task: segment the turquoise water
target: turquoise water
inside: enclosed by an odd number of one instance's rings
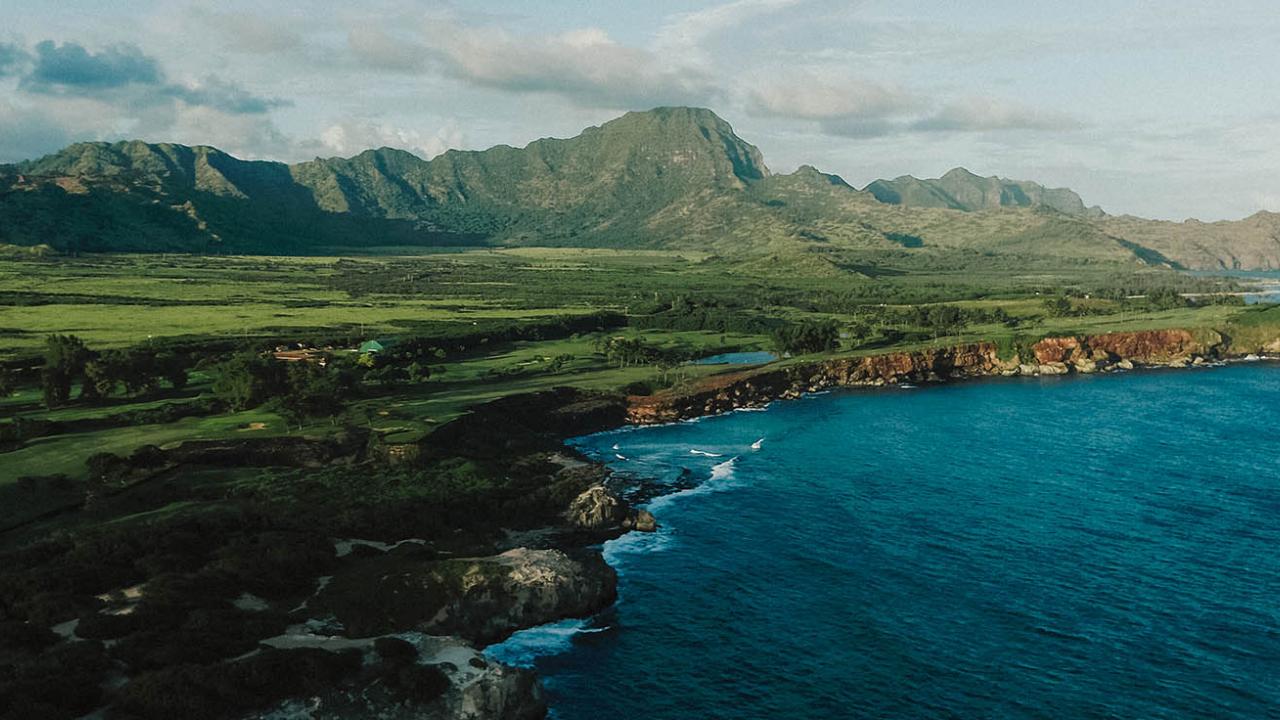
[[[777,354],[767,351],[751,351],[745,352],[724,353],[706,357],[691,361],[692,364],[701,365],[736,364],[762,364],[771,362],[778,359]]]
[[[544,678],[555,717],[567,720],[611,718],[1280,718],[1280,373],[1278,366],[1255,364],[1215,369],[971,383],[924,389],[835,393],[689,423],[608,433],[579,439],[574,444],[625,474],[685,489],[651,503],[663,529],[656,535],[631,534],[605,548],[620,573],[620,603],[597,618],[533,630],[491,650],[495,657],[535,665]]]

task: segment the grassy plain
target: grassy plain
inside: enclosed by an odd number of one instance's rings
[[[291,432],[280,418],[263,409],[124,427],[93,427],[92,421],[123,412],[204,399],[212,393],[208,378],[197,371],[187,389],[158,398],[114,398],[105,405],[75,405],[50,411],[41,408],[32,370],[48,333],[72,333],[96,350],[183,339],[211,362],[238,346],[261,348],[288,342],[356,343],[368,339],[485,327],[484,323],[518,323],[612,311],[628,317],[625,327],[564,337],[493,342],[441,357],[427,382],[403,383],[351,402],[347,415],[393,441],[416,439],[479,403],[510,394],[564,385],[613,391],[638,383],[679,383],[726,370],[715,366],[618,366],[599,351],[600,340],[622,335],[693,358],[729,350],[769,348],[769,324],[828,318],[841,326],[870,322],[871,336],[844,340],[841,352],[861,353],[982,339],[1006,343],[1049,335],[1173,327],[1223,326],[1244,310],[1225,306],[1153,310],[1112,300],[1080,300],[1078,305],[1102,314],[1056,317],[1045,312],[1044,297],[1062,288],[1082,296],[1101,287],[1180,280],[1170,271],[1077,266],[1020,272],[969,266],[940,269],[884,260],[875,273],[795,274],[736,264],[705,253],[643,250],[520,249],[442,250],[409,254],[388,247],[384,253],[353,258],[129,255],[0,259],[0,358],[25,378],[14,395],[0,400],[0,417],[69,422],[77,431],[38,438],[0,456],[0,486],[24,476],[66,475],[77,483],[85,479],[85,459],[98,451],[126,454],[139,445]],[[1014,321],[970,324],[945,331],[884,323],[884,312],[938,304],[1005,313]],[[699,326],[659,327],[659,310],[687,301],[708,309]],[[311,434],[332,432],[332,424],[321,421],[301,430]]]

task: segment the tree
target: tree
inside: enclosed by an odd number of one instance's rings
[[[285,392],[271,399],[269,408],[281,415],[289,424],[301,427],[307,419],[327,416],[332,418],[342,410],[342,401],[350,390],[349,376],[335,369],[304,362],[289,364],[285,373]]]
[[[408,367],[408,376],[411,381],[416,383],[425,382],[431,377],[431,368],[425,362],[413,362]]]
[[[120,363],[116,356],[119,351],[109,351],[96,358],[87,362],[85,366],[85,377],[82,389],[82,396],[98,399],[107,397],[114,393],[119,382],[118,374]]]
[[[155,366],[158,373],[166,379],[175,390],[182,390],[189,382],[188,370],[192,364],[189,356],[171,352],[163,352],[156,357]]]
[[[801,354],[829,351],[839,347],[839,330],[837,324],[830,320],[817,321],[806,320],[798,323],[783,326],[773,330],[772,339],[777,349],[784,353]]]
[[[64,404],[70,399],[71,387],[75,380],[83,375],[85,366],[92,354],[82,341],[74,335],[65,335],[56,334],[46,337],[45,360],[41,373],[42,393],[47,407],[53,407]]]
[[[1069,316],[1073,313],[1073,308],[1072,304],[1068,298],[1064,296],[1056,296],[1058,297],[1049,298],[1044,301],[1044,307],[1051,317],[1064,317]]]
[[[17,385],[15,375],[13,372],[6,368],[0,368],[0,398],[6,398],[12,395],[16,390]]]
[[[213,368],[214,380],[213,391],[229,403],[233,410],[242,410],[252,408],[284,393],[288,387],[286,373],[281,363],[252,352],[243,352],[235,355]]]
[[[365,378],[375,383],[384,387],[391,387],[397,384],[405,382],[409,379],[409,373],[403,368],[397,365],[389,364],[366,372]]]
[[[160,380],[159,371],[156,355],[149,351],[138,348],[127,350],[119,358],[118,374],[128,393],[134,395],[150,393],[158,389]]]

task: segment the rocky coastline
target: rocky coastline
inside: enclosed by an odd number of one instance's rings
[[[668,423],[731,411],[837,388],[881,387],[899,384],[932,383],[988,377],[1030,377],[1101,373],[1160,367],[1182,368],[1280,352],[1280,338],[1260,347],[1236,347],[1217,331],[1173,329],[1045,338],[1005,359],[996,344],[987,342],[841,358],[754,369],[714,376],[689,387],[627,398],[627,424],[642,425]]]
[[[1050,337],[1008,353],[989,342],[774,364],[710,376],[696,383],[640,397],[563,388],[493,400],[438,430],[401,460],[382,454],[384,463],[429,461],[437,453],[482,459],[512,468],[540,467],[547,485],[568,492],[559,511],[534,526],[489,539],[459,543],[457,550],[408,538],[394,543],[355,539],[334,541],[338,560],[294,617],[309,618],[261,644],[273,649],[319,649],[362,656],[362,673],[315,696],[292,698],[245,718],[352,720],[359,718],[528,720],[545,716],[546,704],[534,671],[502,665],[484,656],[483,648],[526,628],[597,613],[616,601],[617,575],[604,560],[599,545],[630,531],[656,531],[659,521],[612,490],[608,468],[565,447],[568,438],[627,426],[677,422],[838,388],[865,388],[995,377],[1090,374],[1159,367],[1188,367],[1280,352],[1280,338],[1259,347],[1236,347],[1220,332],[1172,329],[1087,336]],[[215,445],[182,447],[160,466],[193,459],[222,465],[239,456]],[[390,642],[413,646],[411,666],[430,675],[429,680],[395,680],[406,671],[381,654]],[[357,437],[346,446],[330,448],[262,448],[273,455],[347,456],[365,444]],[[424,682],[433,690],[429,702],[412,697]]]
[[[497,431],[507,451],[552,453],[567,473],[576,472],[593,478],[564,511],[562,525],[532,536],[533,545],[524,546],[529,536],[519,537],[506,556],[530,558],[551,551],[565,556],[544,569],[548,587],[572,586],[579,588],[574,603],[533,602],[536,613],[499,619],[476,617],[476,607],[531,606],[523,590],[504,582],[467,581],[462,584],[482,589],[465,600],[472,607],[455,606],[452,624],[438,617],[415,628],[449,631],[478,644],[502,638],[514,630],[567,618],[587,616],[613,602],[617,581],[594,545],[632,530],[655,531],[658,521],[646,511],[633,508],[606,487],[607,468],[563,448],[564,439],[630,425],[649,425],[694,419],[837,388],[873,388],[909,383],[935,383],[991,377],[1033,377],[1116,372],[1147,368],[1181,368],[1213,364],[1248,356],[1280,353],[1280,338],[1261,347],[1235,347],[1220,332],[1171,329],[1098,335],[1047,337],[1004,358],[995,343],[981,342],[762,367],[715,375],[694,384],[645,396],[622,396],[562,389],[494,401],[442,430],[451,442],[462,442],[484,428],[490,439]],[[494,717],[538,717],[544,707],[536,681],[518,684],[509,681],[495,685],[494,697],[507,693],[491,710],[508,706],[530,714],[499,714]],[[565,551],[589,565],[596,580],[584,587],[567,568]],[[503,667],[503,674],[528,672]]]

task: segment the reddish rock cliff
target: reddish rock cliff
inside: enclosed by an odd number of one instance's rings
[[[936,381],[949,378],[992,375],[1004,368],[992,343],[980,343],[952,347],[860,357],[842,358],[809,364],[713,376],[691,387],[647,396],[634,396],[628,399],[628,421],[637,424],[662,423],[723,412],[836,387],[880,385],[902,382]]]
[[[627,398],[627,421],[636,425],[669,422],[763,404],[829,388],[893,384],[901,382],[926,382],[977,376],[1029,374],[1044,375],[1086,372],[1146,364],[1186,364],[1192,360],[1216,354],[1220,346],[1201,342],[1187,330],[1153,330],[1080,337],[1059,337],[1043,339],[1031,348],[1036,364],[1019,364],[1018,359],[1002,362],[993,343],[982,343],[860,357],[838,358],[808,364],[746,371],[713,376],[690,387]]]

